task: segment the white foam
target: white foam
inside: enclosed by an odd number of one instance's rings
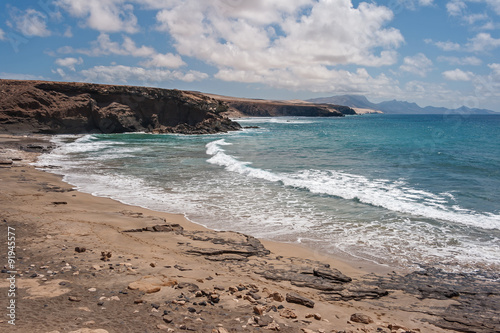
[[[218,140],[207,144],[207,154],[213,155],[207,162],[225,167],[227,171],[235,172],[250,177],[263,179],[273,182],[281,182],[286,186],[306,189],[313,193],[330,195],[350,200],[359,200],[360,202],[387,209],[392,211],[411,214],[417,216],[454,222],[485,229],[500,229],[500,216],[492,213],[481,213],[455,206],[449,207],[445,205],[450,197],[449,193],[439,195],[426,191],[405,186],[405,182],[380,179],[369,179],[363,176],[350,174],[332,170],[305,170],[292,174],[282,174],[251,167],[249,162],[243,162],[225,153],[221,146],[228,144],[223,140]]]
[[[318,122],[313,120],[308,119],[288,117],[252,117],[248,118],[239,118],[234,120],[240,123],[259,123],[263,124],[264,123],[287,124],[310,124]]]

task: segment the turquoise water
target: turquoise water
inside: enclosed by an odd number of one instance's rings
[[[242,125],[259,127],[229,134],[196,136],[136,134],[90,135],[79,137],[60,136],[56,138],[59,147],[38,161],[40,167],[51,165],[50,171],[63,174],[66,181],[86,192],[157,210],[184,214],[190,219],[214,229],[238,231],[273,240],[302,243],[320,252],[348,255],[386,265],[415,268],[419,265],[431,265],[451,271],[498,270],[500,265],[500,116],[386,115],[368,115],[340,118],[248,118],[240,121]]]

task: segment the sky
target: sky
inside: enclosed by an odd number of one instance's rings
[[[229,96],[272,99],[305,99],[346,94],[364,95],[373,102],[394,99],[415,102],[421,106],[431,106],[485,108],[500,112],[500,0],[383,0],[366,1],[334,0],[4,0],[0,4],[0,78],[87,82],[149,86],[199,91]]]

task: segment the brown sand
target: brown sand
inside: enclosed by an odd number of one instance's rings
[[[244,235],[228,232],[216,233],[186,220],[183,216],[163,213],[126,205],[110,199],[97,197],[75,191],[58,176],[37,170],[29,164],[37,155],[16,150],[19,145],[39,140],[35,137],[14,137],[0,136],[0,159],[16,157],[12,164],[0,167],[0,251],[4,269],[0,283],[0,332],[177,332],[187,330],[199,332],[264,332],[278,329],[283,332],[449,332],[426,322],[433,317],[417,309],[449,305],[455,301],[421,300],[401,292],[392,292],[387,296],[377,299],[327,301],[316,289],[294,286],[290,282],[269,280],[256,273],[278,268],[330,266],[353,278],[353,283],[362,283],[366,272],[334,259],[295,245],[263,242],[272,253],[251,255],[243,261],[238,251],[227,252],[214,261],[201,250],[227,249],[247,240]],[[15,243],[16,296],[7,298],[9,290],[7,258],[7,230],[15,227]],[[277,293],[284,296],[291,291],[315,301],[314,308],[269,298],[268,294]],[[131,229],[136,229],[166,224],[183,226],[184,232],[122,232]],[[361,313],[370,317],[374,323],[364,324],[349,320],[354,313]],[[9,323],[7,305],[15,299],[15,326]],[[289,308],[298,318],[285,318],[286,313],[277,307]],[[315,319],[307,314],[318,314]],[[247,296],[250,291],[255,298]]]

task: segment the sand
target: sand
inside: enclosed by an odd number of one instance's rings
[[[183,216],[153,211],[78,192],[56,175],[37,170],[29,164],[38,155],[17,149],[28,142],[46,142],[47,137],[13,137],[2,135],[0,139],[0,160],[14,159],[13,164],[5,163],[0,167],[0,249],[3,269],[0,282],[0,332],[179,332],[184,330],[199,332],[265,332],[270,331],[291,332],[449,332],[430,323],[437,318],[427,309],[434,308],[443,309],[458,302],[453,299],[421,299],[401,291],[388,290],[389,294],[383,297],[348,299],[348,295],[363,288],[382,292],[379,287],[367,284],[374,270],[361,269],[336,258],[328,257],[294,244],[284,244],[258,240],[238,233],[212,231],[186,220]],[[326,295],[319,290],[296,282],[273,280],[265,277],[265,272],[292,272],[329,286],[334,285],[343,290]],[[314,277],[314,270],[334,271],[333,267],[353,279],[352,283]],[[8,230],[15,239],[14,267],[8,268]],[[306,298],[305,305],[287,302],[287,295],[294,293]],[[152,226],[166,225],[164,232],[154,232]],[[12,282],[16,285],[15,295],[8,295]],[[8,307],[14,299],[14,317]],[[350,318],[354,314],[363,314],[360,319]],[[308,301],[314,301],[314,308],[306,306]],[[388,274],[381,269],[376,274]]]

